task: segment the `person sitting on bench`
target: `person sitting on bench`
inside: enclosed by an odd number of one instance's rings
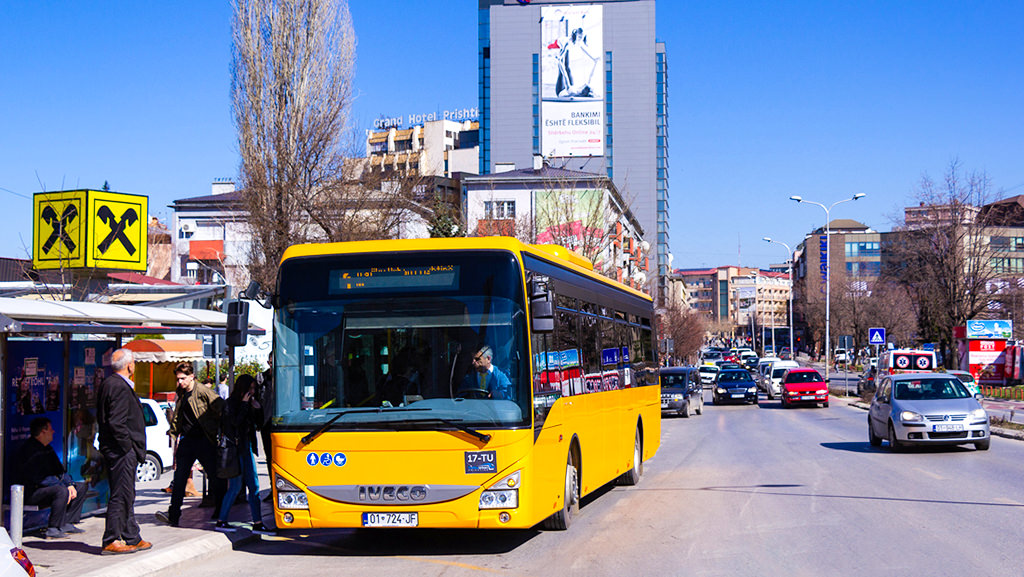
[[[67,533],[80,533],[84,531],[74,526],[80,521],[82,507],[87,493],[88,483],[73,481],[55,451],[50,445],[55,433],[51,421],[45,417],[37,417],[30,424],[30,437],[19,449],[15,462],[19,464],[18,468],[19,476],[18,482],[24,485],[24,500],[26,504],[50,508],[48,525],[44,537],[53,539],[67,537]]]

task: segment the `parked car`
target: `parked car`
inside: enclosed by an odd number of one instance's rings
[[[661,403],[662,413],[671,412],[684,417],[689,417],[691,412],[700,415],[703,409],[703,387],[701,383],[699,370],[694,367],[667,367],[660,370],[661,395]]]
[[[7,531],[4,527],[0,527],[0,550],[8,552],[5,554],[0,554],[0,576],[7,577],[26,577],[36,574],[34,567],[23,549],[15,546]]]
[[[882,374],[868,413],[868,435],[870,444],[877,447],[886,439],[892,451],[897,451],[907,445],[915,444],[930,445],[948,445],[973,444],[977,450],[988,450],[990,446],[990,431],[989,416],[978,400],[956,376],[940,373],[904,373],[891,375]]]
[[[866,392],[873,392],[875,389],[877,369],[870,367],[864,371],[859,378],[857,386],[857,394],[860,395]]]
[[[782,389],[781,393],[782,405],[786,409],[798,404],[821,404],[826,409],[829,405],[829,396],[827,383],[816,369],[807,367],[801,368],[786,369],[781,381]]]
[[[718,404],[729,402],[758,403],[758,393],[757,388],[749,371],[742,369],[734,369],[722,370],[716,379],[713,391],[713,403]]]
[[[790,369],[799,367],[797,362],[789,360],[781,360],[772,363],[768,373],[766,373],[766,392],[769,399],[773,399],[782,392],[782,379],[786,371]]]
[[[146,459],[138,464],[136,477],[139,482],[150,481],[159,479],[163,472],[173,466],[173,453],[172,438],[168,435],[169,425],[165,411],[166,407],[151,399],[141,398],[144,420],[146,427],[147,453]]]
[[[710,388],[713,384],[720,370],[717,365],[701,365],[698,369],[700,380],[702,384],[706,388]]]
[[[970,372],[958,370],[952,370],[947,373],[957,377],[968,389],[975,396],[980,394],[980,390],[974,377]]]

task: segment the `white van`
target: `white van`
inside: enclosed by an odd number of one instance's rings
[[[784,374],[789,368],[798,368],[799,364],[795,361],[787,360],[774,361],[766,373],[766,391],[769,399],[774,399],[776,395],[781,395],[781,381]]]
[[[768,370],[773,362],[781,361],[779,357],[769,356],[760,359],[756,368],[754,376],[759,388],[767,393],[767,381],[766,376]]]

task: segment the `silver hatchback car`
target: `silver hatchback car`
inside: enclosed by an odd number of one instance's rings
[[[954,376],[941,373],[906,373],[882,376],[870,406],[868,418],[868,437],[872,446],[880,446],[884,437],[891,449],[897,451],[904,446],[913,444],[932,445],[949,445],[972,444],[979,450],[988,450],[990,445],[989,417],[977,398]]]

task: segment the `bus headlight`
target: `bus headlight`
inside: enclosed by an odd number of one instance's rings
[[[281,477],[277,477],[275,484],[277,491],[277,506],[281,509],[308,509],[308,499],[306,494],[293,484]]]
[[[489,488],[483,491],[480,496],[479,505],[479,510],[490,509],[512,509],[518,507],[518,487],[520,483],[520,471],[516,471],[500,480]]]

